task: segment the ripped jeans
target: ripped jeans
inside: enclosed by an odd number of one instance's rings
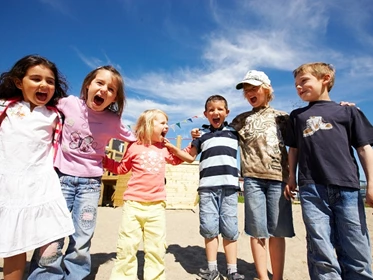
[[[71,212],[75,229],[75,233],[69,236],[69,242],[64,256],[62,250],[64,246],[64,239],[58,240],[35,250],[30,265],[29,280],[37,279],[38,280],[54,280],[61,279],[72,280],[83,279],[91,273],[91,264],[90,247],[96,224],[97,210],[100,193],[101,177],[87,178],[66,175],[58,172],[61,184],[62,191],[67,203],[67,207]]]

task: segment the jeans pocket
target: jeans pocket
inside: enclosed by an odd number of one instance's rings
[[[95,178],[85,178],[79,180],[79,187],[81,192],[84,193],[93,193],[100,192],[101,188],[101,182],[100,178],[99,180]]]

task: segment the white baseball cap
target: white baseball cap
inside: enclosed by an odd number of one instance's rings
[[[242,89],[244,83],[250,84],[256,86],[258,86],[264,84],[271,85],[271,82],[267,75],[264,72],[255,70],[249,70],[242,81],[236,85],[236,89]]]

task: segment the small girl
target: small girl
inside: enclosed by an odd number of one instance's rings
[[[175,165],[182,163],[182,160],[173,155],[165,146],[165,141],[168,147],[173,146],[172,150],[179,150],[165,139],[168,129],[168,117],[162,110],[152,109],[142,113],[137,122],[136,128],[137,142],[130,143],[120,163],[110,159],[105,159],[104,167],[114,174],[124,174],[132,170],[131,176],[128,182],[128,187],[123,196],[124,201],[122,218],[117,245],[117,255],[110,279],[137,279],[137,252],[140,243],[143,239],[145,256],[144,279],[152,279],[165,280],[165,272],[166,234],[165,206],[166,194],[164,183],[166,162]]]
[[[61,125],[61,118],[55,106],[59,99],[66,96],[67,84],[59,72],[55,64],[45,58],[35,55],[28,55],[16,62],[9,72],[2,73],[0,77],[0,198],[0,257],[4,257],[4,279],[22,279],[26,263],[26,252],[44,245],[54,240],[65,237],[74,232],[74,227],[64,198],[62,194],[58,177],[53,167],[53,144],[59,137]]]
[[[60,179],[61,187],[69,209],[72,213],[72,217],[75,228],[75,233],[69,237],[69,244],[63,257],[62,250],[64,243],[63,239],[57,241],[35,251],[31,262],[29,279],[66,279],[83,279],[91,273],[91,264],[90,247],[96,224],[98,203],[100,195],[101,178],[103,173],[102,159],[105,155],[105,148],[111,138],[132,142],[136,140],[135,135],[122,124],[121,117],[125,103],[124,84],[121,74],[112,66],[102,66],[90,72],[85,78],[82,85],[80,98],[73,96],[61,99],[56,106],[64,114],[65,118],[61,141],[54,164]]]

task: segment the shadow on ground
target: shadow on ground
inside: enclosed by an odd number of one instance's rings
[[[187,273],[191,274],[198,275],[200,268],[207,268],[207,262],[205,252],[205,248],[198,246],[192,246],[182,247],[177,244],[172,244],[168,246],[167,253],[174,255],[175,261],[180,263]],[[245,279],[253,279],[256,275],[255,267],[254,263],[249,263],[239,258],[237,261],[238,270],[240,273],[245,275]],[[218,264],[218,269],[225,277],[227,269],[225,255],[224,253],[218,252],[217,260]]]
[[[110,253],[99,253],[91,254],[91,271],[90,275],[85,278],[85,280],[94,280],[99,269],[100,265],[104,264],[109,261],[115,258],[116,257],[116,253],[114,252]]]
[[[109,261],[116,258],[116,254],[117,253],[113,252],[111,253],[101,253],[91,254],[92,265],[91,268],[91,274],[84,279],[85,280],[94,280],[99,269],[100,265],[104,264]],[[143,279],[144,256],[144,252],[139,250],[137,254],[138,262],[138,279],[141,280]],[[109,278],[110,275],[106,276]]]

